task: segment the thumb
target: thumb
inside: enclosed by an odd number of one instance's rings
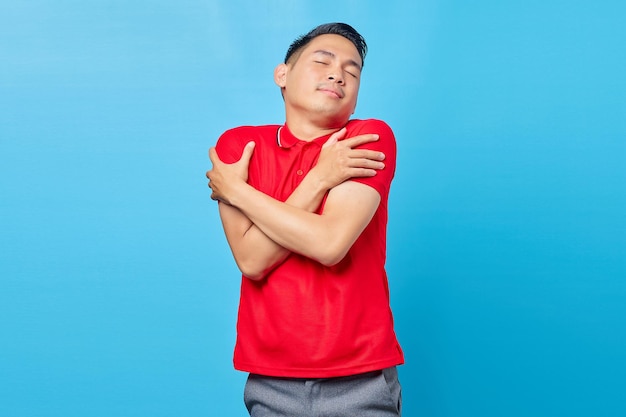
[[[211,147],[209,150],[209,156],[210,160],[214,165],[216,161],[220,161],[216,150],[215,147]]]
[[[242,157],[240,158],[240,162],[242,162],[246,164],[246,165],[250,163],[249,162],[253,153],[255,147],[255,143],[256,142],[250,141],[245,146],[243,150]]]
[[[332,134],[322,147],[324,147],[331,146],[338,142],[338,140],[339,140],[345,137],[347,130],[344,126],[343,128]]]

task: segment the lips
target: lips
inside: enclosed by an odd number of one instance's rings
[[[318,90],[335,96],[337,98],[343,98],[344,94],[342,90],[329,87],[323,86],[318,88]]]

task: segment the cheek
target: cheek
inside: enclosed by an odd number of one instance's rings
[[[356,104],[358,97],[359,90],[357,86],[351,93],[351,97],[352,97],[351,101]]]
[[[305,89],[306,87],[310,85],[315,78],[314,74],[310,73],[311,72],[307,72],[305,73],[299,74],[293,79],[293,83],[294,89],[301,90]]]

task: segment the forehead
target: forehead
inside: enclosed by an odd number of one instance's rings
[[[362,65],[362,61],[357,49],[352,42],[343,36],[332,34],[325,34],[316,37],[308,43],[302,52],[311,54],[317,51],[325,51],[330,52],[338,56],[341,56],[345,59],[350,59]]]

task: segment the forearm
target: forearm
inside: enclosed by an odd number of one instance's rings
[[[288,198],[285,203],[296,208],[304,210],[308,212],[313,212],[318,209],[324,197],[330,188],[330,184],[326,183],[317,173],[314,168],[305,176],[300,184],[296,188]]]
[[[361,184],[349,182],[339,186],[344,196],[339,208],[334,207],[322,216],[276,200],[244,183],[240,183],[233,190],[231,203],[238,208],[271,240],[282,247],[313,259],[325,265],[331,265],[342,259],[372,217],[380,200],[379,196],[373,189]],[[358,211],[363,214],[351,217],[345,214]],[[363,193],[363,188],[358,187],[364,187],[368,190]]]
[[[233,256],[238,267],[244,276],[254,280],[260,280],[272,269],[283,261],[288,256],[290,252],[277,244],[270,239],[257,227],[237,208],[226,204],[220,203],[219,208],[223,226]]]
[[[269,272],[287,258],[291,251],[277,243],[269,237],[238,209],[224,204],[219,204],[223,222],[228,222],[229,212],[231,217],[236,216],[237,221],[230,223],[238,223],[237,231],[228,231],[226,223],[224,224],[231,249],[238,266],[244,275],[255,280],[262,279]],[[313,172],[311,175],[307,175],[286,201],[286,204],[299,209],[312,212],[318,208],[327,190],[326,185]],[[240,212],[238,216],[234,211]]]

